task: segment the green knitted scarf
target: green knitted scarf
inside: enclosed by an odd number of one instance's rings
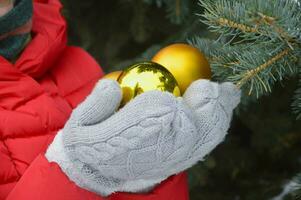
[[[15,30],[25,25],[30,21],[32,17],[33,9],[32,0],[15,0],[14,8],[6,14],[0,18],[0,37],[4,35],[6,36],[0,40],[0,55],[9,60],[14,60],[21,52],[24,48],[26,43],[30,40],[30,33],[25,33],[14,35],[15,34],[9,35]]]

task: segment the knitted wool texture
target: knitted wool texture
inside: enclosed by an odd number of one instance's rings
[[[49,161],[57,162],[68,177],[81,187],[105,196],[117,191],[136,192],[148,191],[154,186],[170,176],[178,173],[190,167],[201,160],[223,140],[229,127],[233,110],[240,101],[240,91],[231,83],[218,84],[205,80],[196,81],[189,87],[183,97],[176,98],[170,93],[155,91],[147,92],[138,96],[121,109],[116,112],[122,96],[118,83],[110,80],[101,80],[87,99],[74,110],[69,120],[62,131],[55,139],[48,149],[46,156]]]
[[[30,37],[31,21],[33,9],[32,0],[15,0],[13,9],[7,8],[9,11],[4,15],[0,17],[0,55],[4,57],[9,60],[16,58],[17,56],[23,49]],[[11,7],[10,3],[6,6]]]

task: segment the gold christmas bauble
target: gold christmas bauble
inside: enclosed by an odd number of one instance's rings
[[[178,97],[181,96],[180,90],[176,80],[170,72],[162,66],[156,63],[150,62],[141,62],[128,67],[122,73],[118,79],[118,81],[122,89],[123,95],[123,99],[120,106],[123,106],[132,99],[138,95],[144,92],[154,90],[166,91],[171,93]]]
[[[102,78],[104,79],[109,79],[117,81],[122,72],[123,71],[114,71],[116,72],[112,72],[108,74],[107,74]]]
[[[161,49],[152,59],[152,61],[164,66],[167,70],[171,72],[176,79],[180,87],[181,93],[184,93],[188,86],[194,81],[200,79],[211,79],[211,71],[209,63],[205,56],[196,48],[186,44],[174,44]]]

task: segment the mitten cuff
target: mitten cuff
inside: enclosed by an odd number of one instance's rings
[[[74,164],[70,159],[66,153],[63,144],[63,138],[62,136],[63,132],[64,131],[60,130],[49,147],[45,155],[49,162],[56,162],[60,166],[62,170],[69,178],[72,181],[78,186],[80,187],[96,193],[102,196],[107,196],[117,191],[124,192],[145,193],[150,191],[157,185],[167,178],[152,180],[153,179],[145,180],[144,179],[131,181],[125,180],[121,180],[108,177],[91,175],[93,172],[82,163],[80,164],[78,163]],[[87,176],[90,172],[91,176]]]

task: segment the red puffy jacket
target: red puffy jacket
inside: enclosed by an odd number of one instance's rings
[[[95,83],[103,74],[98,64],[84,51],[79,48],[66,46],[66,24],[60,13],[61,5],[59,0],[37,0],[34,4],[33,31],[33,39],[24,51],[16,63],[12,64],[0,56],[0,199],[18,200],[25,199],[35,200],[39,199],[46,200],[77,200],[81,199],[98,200],[106,199],[113,200],[188,200],[186,177],[184,173],[171,177],[162,183],[151,192],[147,194],[116,193],[107,198],[103,198],[93,193],[80,188],[71,182],[56,163],[49,163],[43,155],[59,129],[63,127],[71,112],[91,91]]]

